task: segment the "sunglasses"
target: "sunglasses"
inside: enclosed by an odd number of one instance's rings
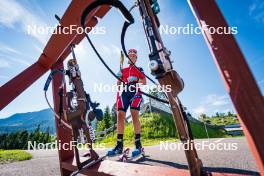
[[[137,55],[137,50],[133,49],[130,49],[128,52],[128,54],[133,54]]]

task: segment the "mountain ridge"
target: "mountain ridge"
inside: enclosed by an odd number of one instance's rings
[[[26,130],[32,132],[30,131],[34,131],[40,124],[40,130],[46,132],[48,129],[51,134],[55,134],[55,119],[53,113],[50,109],[44,109],[38,111],[22,113],[17,113],[8,117],[1,119],[0,120],[0,133],[7,133]]]

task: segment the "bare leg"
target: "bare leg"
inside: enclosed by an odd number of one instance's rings
[[[123,111],[118,111],[117,120],[117,134],[124,134],[124,130],[125,120],[126,113]]]
[[[140,134],[141,128],[140,122],[139,119],[139,111],[134,109],[131,109],[131,113],[134,129],[134,133],[136,134]]]
[[[118,111],[117,118],[117,139],[116,144],[114,148],[108,151],[107,155],[110,156],[115,156],[117,154],[121,154],[123,151],[123,138],[124,130],[125,120],[126,112],[122,111]]]

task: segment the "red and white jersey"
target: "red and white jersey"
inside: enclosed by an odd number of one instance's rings
[[[144,79],[145,77],[145,75],[143,73],[143,69],[141,68],[139,68],[139,71],[134,65],[130,64],[129,67],[122,69],[121,72],[120,78],[126,83],[136,83],[140,80],[138,79]]]

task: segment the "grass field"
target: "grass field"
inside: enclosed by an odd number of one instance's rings
[[[0,164],[2,164],[18,161],[28,160],[32,158],[32,155],[26,152],[27,151],[19,150],[0,150]]]
[[[206,118],[205,121],[210,124],[215,125],[226,125],[235,124],[239,123],[238,119],[233,117],[227,116],[223,117],[225,118],[217,117]]]
[[[143,146],[148,146],[160,144],[161,141],[177,141],[178,139],[178,135],[172,117],[166,116],[162,116],[158,114],[146,114],[140,117],[141,124],[141,134],[142,138],[141,139]],[[128,123],[125,128],[124,137],[124,141],[125,145],[129,147],[134,145],[134,132],[132,123]],[[207,135],[205,130],[203,124],[199,124],[193,123],[191,121],[191,126],[194,138],[196,139],[207,138]],[[104,144],[104,146],[108,147],[112,147],[115,145],[116,141],[116,134],[115,132],[113,133],[108,135],[104,140],[96,142],[99,144]],[[208,127],[207,130],[210,138],[219,138],[228,137],[224,131],[224,130],[217,129],[211,128]]]
[[[167,142],[165,141],[171,142],[175,142],[179,140],[175,138],[156,138],[154,139],[142,139],[142,145],[145,146],[151,146],[160,144],[160,142]],[[101,146],[109,148],[113,147],[116,143],[116,136],[114,135],[115,136],[110,136],[104,140],[102,141],[97,142],[97,144],[104,144],[102,145]],[[132,139],[130,140],[124,140],[124,143],[125,147],[133,147],[134,145],[134,140]]]

